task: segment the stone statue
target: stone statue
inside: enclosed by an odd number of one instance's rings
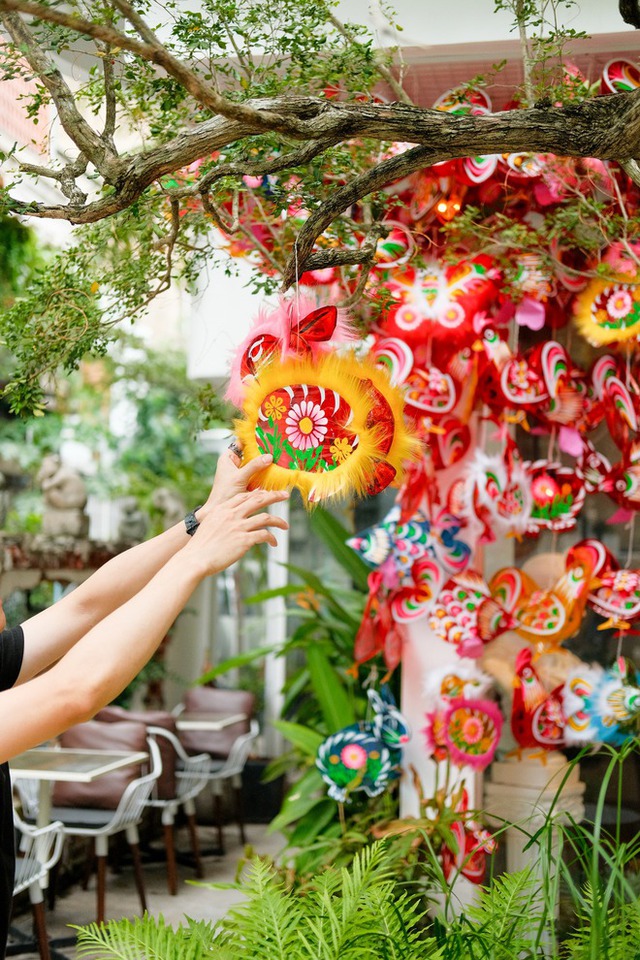
[[[178,494],[168,488],[162,487],[156,489],[152,496],[152,505],[162,513],[162,523],[165,530],[176,524],[184,518],[186,512],[186,508],[183,500]]]
[[[135,541],[139,542],[145,539],[148,529],[149,521],[147,515],[141,510],[135,497],[131,496],[124,498],[121,502],[121,515],[118,530],[118,539],[124,541]]]
[[[53,537],[64,536],[83,538],[88,534],[89,519],[84,511],[87,501],[87,490],[83,479],[73,468],[63,465],[59,454],[52,454],[45,456],[36,477],[36,482],[40,485],[43,495],[44,507],[42,529],[44,535]]]

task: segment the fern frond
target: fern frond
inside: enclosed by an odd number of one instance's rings
[[[455,934],[466,947],[467,952],[461,955],[467,957],[516,958],[535,941],[537,932],[545,920],[546,913],[543,907],[541,884],[529,868],[517,873],[504,875],[494,879],[490,887],[481,889],[478,902],[468,907],[467,913],[451,923],[448,934]],[[472,945],[477,950],[477,954],[473,952]]]
[[[91,956],[92,960],[157,960],[201,960],[210,955],[210,946],[215,936],[214,927],[203,921],[186,928],[181,926],[175,930],[166,923],[162,915],[155,918],[145,913],[144,917],[133,920],[110,921],[103,925],[92,924],[84,928],[74,927],[78,930],[77,957]]]
[[[268,956],[270,960],[289,960],[297,955],[296,946],[299,942],[298,930],[303,916],[300,901],[285,889],[284,883],[278,879],[273,867],[259,860],[253,860],[243,890],[248,899],[230,910],[220,923],[221,944],[235,943],[236,957]]]

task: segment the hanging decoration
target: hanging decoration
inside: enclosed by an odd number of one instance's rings
[[[545,663],[569,662],[563,644],[578,633],[588,609],[598,614],[600,629],[615,629],[621,643],[640,618],[640,571],[631,567],[631,548],[624,567],[599,539],[565,543],[566,569],[551,582],[540,583],[515,566],[501,569],[487,582],[470,564],[480,565],[482,546],[507,538],[560,538],[574,531],[592,496],[607,494],[613,514],[604,520],[620,531],[640,509],[640,239],[632,234],[598,247],[598,239],[613,232],[585,230],[585,241],[559,228],[544,249],[537,238],[547,223],[581,196],[618,218],[621,204],[631,223],[640,210],[640,190],[615,163],[594,159],[515,153],[455,159],[423,169],[383,188],[385,235],[378,242],[365,293],[362,339],[332,302],[354,294],[354,276],[344,267],[304,273],[294,297],[261,314],[233,360],[228,396],[244,413],[236,428],[247,454],[272,453],[275,461],[258,480],[268,488],[297,487],[310,505],[334,496],[372,495],[392,484],[400,487],[395,503],[382,520],[347,541],[370,569],[365,610],[355,639],[353,671],[380,656],[389,675],[400,664],[407,625],[420,620],[427,643],[439,640],[450,644],[455,662],[436,672],[425,690],[425,737],[431,757],[484,770],[497,746],[503,717],[476,662],[493,640],[512,630],[523,641],[513,669],[514,695],[510,723],[519,750],[545,752],[580,743],[620,743],[637,732],[640,700],[632,667],[622,657],[609,669],[584,663],[560,684],[546,682]],[[344,801],[357,789],[375,796],[397,776],[397,748],[363,725],[332,734],[318,751],[318,765],[333,797]],[[268,255],[309,216],[299,201],[283,212],[274,202],[278,177],[248,179],[238,208]],[[442,850],[446,870],[463,872],[483,845],[461,811],[454,831],[458,850]],[[459,115],[493,111],[486,93],[468,87],[444,92],[433,107]],[[611,95],[640,87],[639,65],[619,58],[608,63],[600,79],[601,93]],[[456,239],[456,225],[476,209],[484,211],[477,242]],[[598,86],[567,67],[573,94],[591,97]],[[355,246],[365,241],[358,204],[350,210]],[[515,224],[517,240],[505,244],[499,235],[503,218]],[[527,460],[516,445],[516,429],[529,433]],[[396,142],[387,156],[403,153],[412,145]],[[247,256],[250,243],[241,239],[237,255]],[[266,210],[268,223],[257,223],[259,206]],[[618,450],[602,449],[604,435]],[[589,362],[589,345],[602,354]]]
[[[511,567],[500,570],[492,577],[489,587],[493,596],[511,612],[516,624],[515,629],[520,636],[534,645],[538,655],[558,649],[561,643],[576,633],[582,620],[598,559],[587,542],[584,546],[574,548],[567,558],[565,573],[549,588],[542,589],[522,570]]]
[[[453,645],[460,657],[476,658],[482,655],[485,645],[505,631],[515,628],[518,624],[510,610],[497,599],[491,588],[477,571],[469,569],[464,573],[450,579],[443,586],[436,600],[430,608],[427,622],[429,628],[436,637]]]
[[[445,881],[453,882],[459,874],[474,884],[484,883],[485,878],[488,855],[494,853],[497,846],[495,838],[476,820],[468,817],[469,803],[467,790],[463,790],[460,799],[453,812],[461,814],[461,818],[453,822],[449,828],[455,844],[455,850],[446,842],[441,846],[440,856]]]
[[[584,665],[570,674],[563,689],[563,703],[566,716],[565,740],[569,744],[604,743],[619,746],[632,736],[640,734],[640,689],[637,685],[634,668],[623,657],[619,657],[611,668],[605,669],[599,665]]]
[[[416,441],[404,419],[402,397],[382,369],[369,359],[313,347],[329,340],[337,322],[337,310],[326,307],[302,318],[286,337],[260,333],[241,347],[240,373],[247,369],[250,376],[242,379],[242,405],[245,417],[234,424],[247,458],[266,453],[273,455],[273,464],[261,474],[258,481],[265,489],[299,488],[306,503],[314,503],[332,496],[373,495],[402,478],[404,461],[416,453]]]
[[[374,718],[370,721],[348,726],[326,738],[317,750],[316,765],[328,787],[328,796],[339,802],[348,801],[353,793],[362,791],[372,798],[384,791],[390,782],[399,776],[403,744],[408,742],[410,734],[407,723],[397,707],[388,687],[383,687],[379,693],[372,689],[367,691]]]
[[[514,738],[521,749],[539,748],[543,750],[560,749],[564,744],[565,718],[563,708],[562,689],[561,685],[551,691],[547,692],[533,664],[532,650],[524,647],[518,654],[515,663],[514,692],[512,701],[511,728]]]
[[[428,753],[436,759],[449,761],[460,768],[466,766],[478,770],[484,770],[494,757],[502,729],[502,715],[496,703],[487,697],[492,684],[491,678],[480,670],[472,660],[461,659],[457,663],[448,665],[430,673],[425,679],[426,725],[423,732]]]

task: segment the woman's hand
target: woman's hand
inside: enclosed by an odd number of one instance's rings
[[[246,491],[249,483],[253,478],[267,468],[273,461],[272,455],[264,455],[255,458],[243,465],[238,441],[234,441],[232,445],[219,456],[216,472],[211,491],[206,502],[198,512],[197,518],[200,522],[213,508],[240,493]]]
[[[277,546],[277,542],[271,528],[286,530],[289,525],[285,519],[265,512],[270,505],[288,499],[288,491],[266,491],[258,489],[251,491],[244,490],[219,503],[207,504],[210,509],[205,513],[204,509],[197,514],[201,523],[185,549],[201,577],[217,573],[239,560],[252,546],[261,543]],[[247,471],[254,461],[239,470],[234,467],[244,483],[258,470]],[[263,465],[258,465],[258,469],[264,469]]]

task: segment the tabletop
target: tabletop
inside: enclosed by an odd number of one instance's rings
[[[28,750],[12,759],[10,763],[11,773],[16,777],[48,781],[61,781],[90,782],[112,771],[134,763],[140,763],[148,759],[148,754],[144,752],[81,749],[57,747],[41,747]]]
[[[218,712],[196,711],[188,711],[177,715],[175,719],[178,730],[201,730],[219,731],[227,727],[248,720],[247,714],[242,713],[226,714]]]

